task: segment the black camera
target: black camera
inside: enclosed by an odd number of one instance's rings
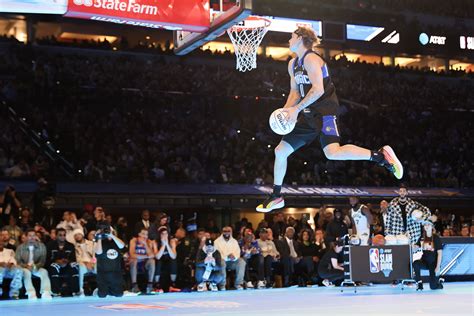
[[[100,222],[98,222],[97,225],[96,230],[97,228],[97,232],[94,236],[94,239],[95,241],[107,238],[111,233],[111,227],[109,223],[104,221]]]

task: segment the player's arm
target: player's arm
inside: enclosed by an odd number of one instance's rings
[[[372,214],[369,208],[365,206],[362,209],[363,214],[367,217],[368,224],[371,225],[374,223],[374,219]]]
[[[308,54],[305,59],[305,68],[308,74],[309,79],[312,85],[306,96],[296,105],[298,111],[301,111],[319,99],[324,93],[323,76],[321,68],[322,65],[320,59],[314,54]]]
[[[287,108],[295,106],[300,100],[300,95],[298,91],[298,87],[295,80],[293,73],[293,66],[295,59],[293,59],[295,58],[291,59],[288,65],[288,71],[290,78],[290,90],[286,104],[285,103],[284,108]]]

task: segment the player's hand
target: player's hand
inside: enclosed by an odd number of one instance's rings
[[[299,111],[299,110],[296,106],[292,106],[294,107],[286,108],[285,110],[288,114],[287,120],[289,124],[293,124],[296,123]]]

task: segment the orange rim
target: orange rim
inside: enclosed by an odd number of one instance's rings
[[[256,26],[251,26],[239,25],[237,24],[231,27],[230,29],[233,31],[242,31],[260,28],[266,28],[270,26],[271,22],[270,20],[262,17],[256,16],[249,16],[243,21],[261,21],[262,23],[262,25]]]

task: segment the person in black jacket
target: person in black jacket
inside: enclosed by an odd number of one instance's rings
[[[122,252],[125,246],[124,242],[112,233],[110,227],[105,227],[104,225],[96,231],[96,242],[94,245],[94,250],[96,254],[97,264],[97,292],[99,297],[103,298],[109,295],[117,297],[123,296],[123,257]]]
[[[423,290],[423,283],[421,279],[421,268],[429,270],[430,289],[434,290],[439,289],[443,289],[443,284],[439,282],[439,276],[442,257],[442,245],[440,237],[434,232],[434,223],[428,220],[423,226],[423,234],[419,241],[415,246],[415,248],[422,248],[422,255],[420,259],[413,262],[413,266],[415,273],[415,279],[417,282],[417,290]]]
[[[75,246],[72,244],[66,241],[66,230],[60,227],[57,231],[57,235],[56,239],[49,242],[47,246],[47,262],[48,270],[51,282],[51,288],[53,296],[57,296],[61,295],[61,285],[63,280],[66,280],[69,290],[72,291],[73,295],[80,295],[79,284],[79,267],[76,260]]]
[[[313,237],[312,233],[309,229],[305,229],[301,231],[299,241],[299,248],[302,258],[298,263],[297,267],[301,272],[298,282],[300,286],[305,286],[311,284],[311,280],[314,272],[315,263],[319,260],[317,256],[318,252],[318,248],[315,243]]]
[[[218,291],[217,284],[221,284],[223,281],[224,275],[222,271],[222,260],[221,255],[217,249],[215,249],[213,241],[210,239],[206,239],[204,246],[198,251],[196,259],[196,280],[198,284],[198,290],[199,292],[208,290],[207,289],[206,283],[209,282],[209,289],[212,291]]]
[[[337,238],[341,238],[347,234],[348,234],[348,231],[350,223],[350,219],[343,214],[342,210],[338,209],[334,209],[334,219],[328,223],[326,231],[326,242],[328,243],[333,242],[337,240]]]
[[[318,270],[319,276],[324,279],[323,285],[329,286],[333,283],[341,283],[344,279],[344,269],[342,264],[338,262],[339,255],[343,249],[344,243],[342,240],[338,240],[335,242],[331,242],[329,249],[324,255],[319,263]]]

